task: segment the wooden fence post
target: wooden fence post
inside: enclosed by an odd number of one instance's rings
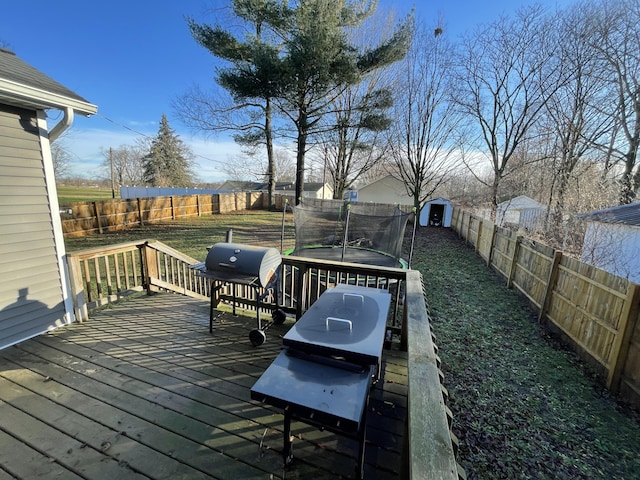
[[[490,267],[492,262],[494,249],[495,245],[495,240],[497,235],[497,231],[498,227],[495,223],[493,223],[490,247],[489,250],[487,261],[487,266]]]
[[[637,322],[639,313],[640,293],[640,286],[634,283],[629,283],[624,305],[620,317],[618,331],[613,343],[609,361],[607,367],[608,367],[607,388],[616,394],[619,390],[622,372],[628,353],[630,340]]]
[[[516,235],[515,244],[510,266],[506,285],[509,289],[513,287],[513,277],[514,277],[517,265],[517,259],[520,247],[523,237],[519,235]],[[513,238],[513,233],[517,232],[513,232],[511,235]]]
[[[101,234],[103,233],[103,229],[101,224],[100,215],[101,215],[100,208],[99,206],[100,202],[93,202],[94,210],[96,218],[99,233]]]
[[[172,196],[170,196],[171,215],[172,220],[175,220],[176,216],[175,218],[174,203],[174,197]]]
[[[142,212],[141,203],[141,201],[139,197],[135,200],[137,200],[137,206],[139,222],[140,226],[144,226],[143,216]]]
[[[554,255],[551,268],[547,280],[545,291],[538,318],[539,323],[543,323],[545,314],[548,310],[551,301],[552,295],[556,285],[559,272],[559,266],[563,255],[561,251],[554,251]]]
[[[479,252],[480,248],[480,244],[482,236],[483,221],[479,219],[478,221],[478,225],[476,238],[475,249],[476,254]]]

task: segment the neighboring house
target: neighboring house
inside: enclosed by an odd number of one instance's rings
[[[576,217],[585,220],[586,226],[581,256],[581,261],[590,264],[636,283],[640,283],[640,202],[601,210],[579,215]]]
[[[453,210],[453,206],[450,201],[450,200],[440,197],[427,201],[420,210],[419,224],[422,226],[434,226],[451,227],[452,216]]]
[[[382,203],[396,205],[406,205],[413,206],[413,198],[408,195],[406,187],[403,181],[391,175],[388,175],[359,189],[357,195],[357,202],[363,202]]]
[[[327,199],[333,199],[333,188],[329,184],[320,182],[309,182],[304,184],[304,190],[303,194],[304,198]]]
[[[498,204],[496,212],[496,225],[503,227],[509,225],[529,230],[534,230],[545,217],[547,210],[546,206],[525,195],[519,196]]]
[[[50,145],[73,122],[74,114],[89,115],[97,113],[97,107],[29,65],[7,50],[0,49],[0,272],[0,349],[74,321],[74,317],[65,259],[65,251]],[[64,118],[48,131],[45,109],[62,110]]]
[[[221,192],[234,192],[251,191],[256,190],[255,185],[262,185],[255,182],[248,181],[234,180],[227,180],[217,189]]]
[[[305,182],[303,188],[303,198],[326,199],[333,199],[333,189],[329,184],[318,182]],[[295,195],[295,182],[276,182],[276,194]],[[263,183],[261,184],[256,184],[254,190],[264,191],[268,190],[268,183]]]

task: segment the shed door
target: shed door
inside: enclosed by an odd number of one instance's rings
[[[0,105],[0,348],[6,347],[64,324],[65,314],[61,277],[56,251],[52,218],[45,178],[43,159],[36,112]]]

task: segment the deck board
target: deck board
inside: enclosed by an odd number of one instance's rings
[[[3,454],[0,463],[0,480],[8,474],[16,478],[82,478],[100,480],[104,478],[200,479],[349,478],[353,475],[357,448],[356,441],[293,421],[295,466],[284,473],[281,459],[283,416],[277,409],[250,400],[250,389],[281,349],[281,338],[291,325],[291,320],[267,330],[267,342],[256,349],[248,340],[248,332],[256,326],[255,318],[221,314],[216,320],[213,335],[208,332],[208,302],[170,294],[138,297],[94,313],[89,321],[60,329],[0,352],[0,444]],[[406,414],[406,355],[393,350],[385,352],[384,379],[372,389],[367,429],[366,479],[399,479]]]

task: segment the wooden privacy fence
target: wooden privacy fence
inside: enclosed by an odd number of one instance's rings
[[[281,293],[277,306],[295,314],[297,318],[329,287],[336,283],[353,283],[387,289],[393,292],[395,310],[388,325],[401,335],[401,348],[407,352],[408,385],[407,420],[405,435],[405,461],[402,467],[402,479],[443,479],[458,480],[466,477],[464,470],[457,463],[458,442],[451,430],[453,420],[451,410],[447,407],[448,393],[442,383],[444,378],[435,338],[431,331],[422,276],[418,271],[343,263],[336,263],[302,257],[284,256],[278,286]],[[170,291],[208,300],[212,290],[209,281],[199,276],[189,266],[199,262],[157,241],[139,241],[75,252],[67,255],[75,314],[78,322],[88,319],[89,310],[138,291]],[[246,308],[255,307],[255,289],[237,285],[226,285],[219,292],[221,300],[234,298]]]
[[[640,408],[640,287],[629,281],[565,255],[561,252],[519,235],[514,231],[496,226],[489,220],[483,219],[463,209],[454,208],[452,226],[462,238],[472,245],[489,266],[501,274],[506,280],[507,287],[516,289],[527,298],[537,310],[539,321],[570,340],[582,357],[590,361],[606,381],[607,388]]]
[[[266,195],[261,192],[238,192],[240,193],[208,194],[128,199],[119,199],[90,202],[76,202],[61,207],[61,216],[63,232],[65,236],[69,237],[122,229],[136,225],[173,220],[183,218],[254,209],[260,209],[265,208]]]

